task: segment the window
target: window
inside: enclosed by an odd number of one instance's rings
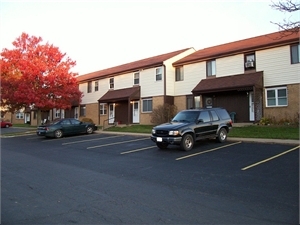
[[[211,121],[210,116],[208,111],[203,111],[200,113],[199,120],[202,120],[202,122],[210,122]]]
[[[194,97],[192,96],[186,96],[186,105],[187,103],[186,107],[187,109],[191,109],[194,108],[194,103],[193,105],[194,101]]]
[[[78,119],[78,107],[75,107],[74,110],[74,118],[77,119]]]
[[[254,69],[255,69],[255,53],[249,53],[251,54],[246,54],[245,57],[245,70]]]
[[[62,109],[54,109],[55,111],[55,118],[64,118],[64,110]]]
[[[207,73],[207,77],[211,76],[215,76],[216,74],[216,60],[210,60],[212,61],[207,61],[206,65]]]
[[[152,112],[152,99],[143,99],[143,103],[142,101],[143,105],[143,112]]]
[[[107,104],[105,103],[101,103],[100,106],[100,115],[106,115],[107,113]]]
[[[110,78],[109,81],[109,88],[113,89],[114,87],[114,78]]]
[[[88,83],[87,89],[87,93],[91,93],[92,91],[92,83],[90,80]]]
[[[162,68],[160,67],[161,68],[156,68],[156,81],[158,81],[162,80]]]
[[[285,87],[279,87],[277,88],[272,88],[266,89],[266,101],[267,107],[278,106],[287,106],[287,88]]]
[[[80,116],[85,116],[86,114],[86,106],[85,105],[81,105],[80,108]]]
[[[183,73],[183,66],[179,67],[176,67],[175,70],[175,77],[176,75],[175,80],[176,81],[183,81],[184,80]]]
[[[219,118],[215,111],[210,111],[212,117],[212,121],[218,121],[219,119]]]
[[[139,83],[139,72],[135,72],[134,75],[134,85],[138,85]]]
[[[194,102],[195,108],[200,108],[200,96],[194,96]]]
[[[300,61],[300,44],[296,44],[298,45],[292,45],[291,48],[291,63],[294,64],[299,63]]]
[[[24,119],[24,113],[22,112],[17,112],[16,115],[16,119]]]
[[[99,85],[98,81],[95,81],[95,86],[94,89],[96,93],[99,89]]]
[[[81,122],[75,119],[70,119],[71,123],[72,124],[79,125],[80,123]]]

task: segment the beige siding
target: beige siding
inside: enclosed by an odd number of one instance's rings
[[[156,68],[150,68],[152,69],[148,69],[141,71],[140,76],[141,96],[141,98],[155,96],[163,95],[164,93],[164,81],[163,83],[164,78],[162,75],[162,80],[158,81],[156,81]],[[164,69],[164,67],[162,67],[162,72]]]
[[[129,73],[120,75],[114,77],[114,89],[116,90],[120,89],[129,88],[133,86],[133,83],[134,77],[133,73]]]
[[[300,64],[291,64],[290,53],[290,46],[282,46],[284,47],[279,47],[266,50],[258,51],[256,53],[256,71],[264,71],[264,85],[265,87],[282,85],[287,84],[295,84],[300,82],[299,72],[300,70]]]
[[[194,50],[196,49],[192,48],[172,58],[165,61],[164,64],[166,67],[166,95],[171,95],[171,96],[175,95],[176,90],[175,87],[175,67],[173,67],[172,63],[196,51]]]
[[[183,67],[184,75],[184,80],[175,82],[175,96],[185,95],[189,95],[193,93],[191,92],[195,87],[201,80],[206,78],[206,66],[205,62],[200,62],[202,63],[197,63],[186,65]]]
[[[244,55],[242,54],[238,54],[240,55],[237,55],[221,58],[216,59],[216,77],[221,77],[236,74],[240,74],[244,73]]]

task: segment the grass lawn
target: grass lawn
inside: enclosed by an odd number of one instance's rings
[[[251,125],[253,126],[237,127],[233,127],[233,129],[229,132],[228,136],[231,137],[252,138],[256,138],[279,139],[288,139],[299,140],[299,127],[293,126],[271,126]],[[126,132],[141,133],[148,133],[150,136],[153,125],[130,125],[132,126],[116,127],[111,127],[105,130],[108,131]]]

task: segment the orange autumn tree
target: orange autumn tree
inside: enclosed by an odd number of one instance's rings
[[[42,37],[29,36],[27,33],[21,33],[23,34],[12,43],[15,48],[11,50],[5,48],[1,53],[0,65],[1,67],[1,106],[12,112],[25,107],[33,107],[38,109],[37,118],[39,124],[41,120],[41,110],[49,110],[54,108],[59,109],[70,109],[73,102],[80,103],[83,93],[79,91],[77,81],[75,77],[77,74],[69,71],[77,64],[64,54],[60,52],[59,48],[49,44],[42,44]]]

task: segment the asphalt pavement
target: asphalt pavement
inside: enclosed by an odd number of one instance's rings
[[[300,145],[300,141],[299,140],[281,139],[275,139],[255,138],[250,138],[228,137],[228,140],[231,141],[253,142],[260,143],[264,143],[273,144],[271,143],[280,144],[299,145]],[[9,128],[1,128],[0,133],[2,138],[3,137],[19,135],[28,135],[36,132],[36,128],[20,127],[11,127]],[[96,133],[107,133],[124,134],[124,132],[119,132],[107,131],[97,130]],[[135,136],[136,135],[146,136],[150,136],[150,134],[140,133],[134,133]],[[127,133],[132,135],[133,133]]]

